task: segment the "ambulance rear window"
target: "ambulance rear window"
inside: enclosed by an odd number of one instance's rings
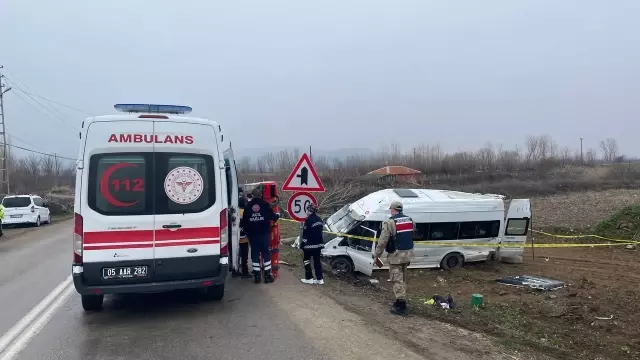
[[[155,214],[172,214],[195,213],[201,212],[211,207],[215,202],[215,181],[213,157],[209,155],[176,153],[155,153],[155,179],[156,183],[155,206]]]
[[[98,213],[109,216],[199,213],[209,208],[215,204],[215,185],[214,160],[210,155],[182,153],[157,153],[125,153],[93,155],[90,160],[88,206]]]
[[[88,202],[90,207],[101,214],[110,215],[137,215],[150,213],[151,209],[150,188],[150,171],[147,156],[140,154],[120,154],[102,154],[92,156],[90,163],[89,186]]]

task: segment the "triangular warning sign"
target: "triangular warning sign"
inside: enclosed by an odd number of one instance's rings
[[[324,192],[325,189],[310,160],[307,154],[305,152],[298,161],[295,167],[288,177],[283,187],[283,191],[296,191],[319,192]]]

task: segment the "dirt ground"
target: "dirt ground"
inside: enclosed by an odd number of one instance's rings
[[[504,264],[492,262],[467,265],[461,269],[450,272],[438,270],[413,270],[410,275],[408,289],[413,319],[437,320],[488,335],[494,339],[494,344],[516,352],[515,358],[524,359],[524,354],[542,354],[556,358],[589,359],[640,359],[640,254],[637,248],[629,249],[623,246],[607,247],[535,249],[535,260],[531,249],[527,249],[524,264]],[[532,199],[534,214],[534,228],[541,230],[586,233],[600,221],[610,216],[624,206],[640,202],[640,190],[611,190],[600,192],[587,192]],[[380,283],[372,287],[365,276],[333,278],[326,283],[336,299],[351,307],[360,307],[360,313],[368,313],[361,305],[370,301],[383,307],[389,305],[392,295],[387,271],[374,272]],[[545,292],[502,285],[494,280],[509,275],[532,275],[549,277],[566,282],[566,288]],[[451,294],[457,305],[453,310],[439,309],[424,303],[435,294],[444,296]],[[296,272],[300,272],[300,253],[288,246],[283,246],[281,252],[283,260],[291,262]],[[475,292],[484,296],[484,307],[476,310],[471,307],[470,298]],[[404,330],[395,327],[409,338],[416,336],[415,321],[405,323]],[[295,235],[295,226],[283,224],[283,236]],[[557,240],[539,237],[538,241],[553,242]],[[474,350],[482,352],[483,345]]]

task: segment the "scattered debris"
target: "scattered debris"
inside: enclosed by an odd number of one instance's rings
[[[435,305],[441,308],[446,309],[455,309],[456,305],[451,295],[449,295],[445,298],[444,296],[436,295],[435,295],[430,299],[426,301],[425,300],[425,304],[431,305]]]
[[[595,317],[595,319],[602,320],[611,320],[613,319],[613,315],[608,316],[610,317]]]
[[[563,281],[555,280],[550,278],[533,276],[525,275],[520,276],[509,276],[496,280],[496,282],[507,285],[519,287],[526,287],[534,289],[543,290],[547,290],[547,291],[559,289],[565,287],[565,283]]]
[[[629,244],[630,245],[626,245],[625,248],[629,250],[631,250],[635,249],[635,245]]]
[[[379,280],[371,278],[370,277],[369,282],[372,284],[378,284],[379,282]]]

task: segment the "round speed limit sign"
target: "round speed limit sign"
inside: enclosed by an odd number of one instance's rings
[[[308,217],[306,210],[309,204],[313,204],[317,206],[317,201],[315,197],[310,193],[306,192],[297,192],[291,196],[288,202],[288,211],[290,215],[294,220],[302,222]]]

